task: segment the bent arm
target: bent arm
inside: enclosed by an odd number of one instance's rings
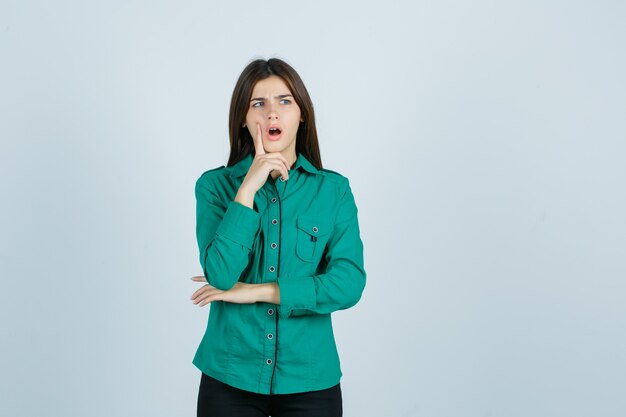
[[[195,189],[196,203],[196,232],[201,263],[206,280],[211,285],[221,290],[227,290],[233,287],[250,261],[251,250],[256,236],[259,231],[261,215],[254,209],[235,201],[226,201],[218,196],[218,192],[207,177],[201,176],[196,183]]]
[[[363,245],[360,235],[356,204],[347,179],[346,188],[340,202],[333,233],[328,243],[328,250],[326,255],[327,267],[325,274],[302,276],[287,275],[277,279],[280,295],[280,304],[277,311],[281,317],[299,316],[313,314],[325,314],[352,307],[360,300],[366,281],[366,272],[364,268]]]

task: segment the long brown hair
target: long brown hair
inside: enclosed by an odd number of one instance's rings
[[[229,126],[230,154],[227,166],[232,166],[250,153],[254,155],[255,151],[253,139],[248,130],[242,126],[245,121],[253,89],[257,82],[273,75],[280,77],[286,84],[300,109],[303,122],[300,123],[296,136],[296,156],[299,151],[318,169],[322,169],[313,105],[305,85],[294,68],[281,59],[271,57],[269,60],[257,59],[249,63],[242,72],[235,86],[231,100],[229,116]]]

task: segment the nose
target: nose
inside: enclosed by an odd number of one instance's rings
[[[268,113],[267,118],[270,120],[274,119],[278,119],[278,115],[276,109],[276,107],[274,103],[270,103],[268,107]]]

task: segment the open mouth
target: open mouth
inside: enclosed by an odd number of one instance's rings
[[[275,138],[273,137],[278,137],[282,132],[280,128],[276,128],[274,127],[269,129],[268,134],[270,137]]]

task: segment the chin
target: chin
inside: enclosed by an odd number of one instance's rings
[[[268,151],[275,152],[281,152],[285,151],[289,148],[291,144],[284,145],[283,141],[274,142],[268,141],[266,145],[265,145]]]

